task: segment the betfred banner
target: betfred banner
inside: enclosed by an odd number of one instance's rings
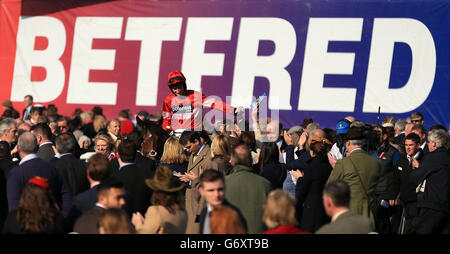
[[[329,1],[264,1],[260,0],[188,1],[157,1],[137,0],[115,1],[88,1],[2,0],[0,4],[0,100],[11,99],[18,110],[23,109],[23,97],[28,94],[33,95],[36,103],[57,105],[60,114],[70,115],[76,107],[88,110],[101,105],[107,118],[116,117],[121,109],[130,109],[134,113],[144,109],[153,114],[162,109],[163,100],[170,92],[167,85],[167,73],[180,69],[186,77],[188,88],[219,98],[233,106],[248,108],[260,94],[266,93],[269,110],[278,110],[280,119],[287,127],[300,124],[304,118],[312,118],[322,126],[334,128],[337,121],[350,114],[363,122],[376,123],[379,108],[382,117],[392,115],[396,118],[405,118],[417,110],[424,115],[427,129],[435,124],[449,125],[450,43],[450,2],[446,0],[434,1],[384,1],[380,0],[362,1],[339,0]]]

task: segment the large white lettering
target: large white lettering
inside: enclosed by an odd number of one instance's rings
[[[189,79],[189,88],[201,92],[201,80],[202,76],[220,76],[223,74],[224,64],[224,54],[212,53],[205,54],[205,42],[208,40],[230,40],[232,32],[233,18],[189,18],[187,24],[183,55],[182,71]],[[213,84],[205,84],[208,85],[215,85]]]
[[[128,18],[125,40],[141,40],[141,47],[139,61],[139,66],[137,82],[136,101],[136,105],[141,106],[156,106],[157,102],[158,86],[158,81],[160,66],[162,43],[164,41],[175,41],[179,40],[181,28],[182,18]]]
[[[25,95],[29,94],[33,96],[35,102],[48,102],[57,98],[61,93],[64,87],[65,77],[64,67],[59,59],[65,50],[66,42],[66,35],[64,26],[57,18],[42,16],[44,17],[21,17],[19,21],[17,40],[16,58],[12,83],[11,100],[16,101],[22,101]],[[43,81],[31,81],[31,71],[33,66],[37,66],[45,68],[46,76]],[[48,42],[47,48],[42,50],[35,50],[35,40],[37,36],[45,37]]]
[[[239,36],[237,45],[232,92],[232,106],[240,106],[249,107],[252,102],[254,83],[254,79],[256,76],[268,78],[270,84],[270,88],[268,96],[269,100],[269,108],[274,109],[290,110],[292,108],[289,100],[291,92],[291,77],[285,68],[290,64],[295,54],[296,46],[296,34],[294,29],[288,21],[278,18],[242,18],[240,25]],[[274,42],[275,46],[275,50],[273,54],[269,56],[258,56],[258,48],[260,40],[269,40]]]
[[[382,112],[397,113],[403,113],[413,110],[421,105],[427,98],[432,88],[434,80],[436,67],[436,53],[434,41],[430,32],[424,24],[417,20],[409,19],[378,18],[374,20],[374,24],[368,70],[364,101],[363,112],[377,112],[379,105]],[[412,56],[412,65],[409,79],[403,87],[395,89],[389,89],[389,83],[395,42],[402,42],[408,44],[411,50]]]
[[[328,41],[361,41],[363,18],[311,18],[309,22],[302,75],[298,106],[298,110],[330,111],[353,112],[354,108],[356,93],[356,89],[352,88],[324,88],[323,84],[324,78],[324,74],[352,74],[353,72],[355,53],[328,53]]]
[[[119,39],[121,36],[123,17],[78,17],[76,21],[74,35],[73,50],[67,98],[67,103],[90,104],[99,104],[112,105],[116,104],[117,87],[117,83],[113,82],[89,82],[89,73],[91,69],[104,70],[113,70],[115,62],[115,50],[98,49],[92,50],[92,43],[94,38],[111,39]]]

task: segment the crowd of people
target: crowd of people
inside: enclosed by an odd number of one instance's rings
[[[450,165],[448,129],[441,125],[435,125],[427,131],[424,127],[424,118],[418,111],[406,119],[384,118],[381,125],[371,125],[358,121],[350,116],[337,122],[336,129],[320,128],[320,124],[306,117],[302,124],[284,130],[281,121],[268,118],[258,120],[258,108],[251,110],[252,126],[219,119],[213,131],[184,129],[180,131],[163,119],[176,113],[153,115],[141,110],[134,118],[129,110],[121,110],[117,118],[107,120],[98,106],[89,111],[76,110],[71,117],[59,115],[55,105],[44,106],[33,103],[32,95],[24,97],[25,109],[20,115],[7,100],[3,103],[4,111],[0,121],[0,226],[4,234],[36,233],[65,234],[135,234],[338,234],[427,234],[450,233]],[[180,96],[186,88],[184,76],[180,73],[170,73],[169,84],[175,96]],[[228,109],[224,106],[221,110],[236,115],[240,109]]]

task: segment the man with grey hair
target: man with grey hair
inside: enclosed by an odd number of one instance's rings
[[[35,154],[38,148],[37,138],[30,132],[25,132],[19,137],[17,146],[19,155],[22,159],[17,167],[14,168],[10,171],[7,182],[7,188],[8,210],[11,211],[17,209],[22,191],[29,179],[39,176],[47,179],[50,186],[51,186],[52,192],[58,204],[62,209],[63,214],[67,216],[71,203],[71,196],[64,184],[62,179],[57,172],[56,168],[52,164],[41,159]]]
[[[393,143],[399,146],[400,148],[400,152],[403,154],[405,154],[405,149],[404,144],[406,135],[405,132],[406,127],[407,123],[405,119],[399,119],[395,122],[394,129],[395,133],[395,137],[393,139]]]
[[[373,224],[374,222],[373,212],[369,204],[372,202],[374,195],[375,187],[379,178],[381,165],[377,159],[367,154],[362,148],[364,144],[364,139],[361,128],[357,127],[350,127],[346,137],[345,144],[347,151],[347,156],[341,159],[337,160],[335,166],[330,175],[327,181],[327,183],[340,179],[345,181],[349,184],[351,193],[350,196],[350,210],[354,213],[368,217]]]
[[[18,137],[17,124],[16,120],[15,120],[11,118],[6,118],[0,121],[0,141],[4,141],[8,142],[11,146],[16,142]]]
[[[429,152],[420,163],[414,158],[412,164],[416,169],[412,171],[410,179],[418,186],[416,190],[417,194],[417,202],[418,214],[413,223],[417,234],[438,234],[442,233],[446,234],[450,234],[450,158],[445,147],[449,137],[445,130],[435,130],[428,136],[428,144]]]
[[[86,173],[86,163],[73,155],[76,146],[75,139],[68,133],[63,133],[56,138],[55,142],[57,151],[60,157],[51,161],[52,164],[57,168],[58,172],[61,176],[71,195],[74,196],[84,191],[89,189],[89,184]]]

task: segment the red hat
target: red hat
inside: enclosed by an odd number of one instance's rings
[[[185,83],[186,79],[183,74],[179,71],[173,71],[169,73],[168,78],[168,85],[171,86],[178,83]]]
[[[30,183],[41,187],[46,189],[50,190],[50,186],[47,182],[47,179],[42,177],[36,176],[35,177],[29,180],[28,183]]]

